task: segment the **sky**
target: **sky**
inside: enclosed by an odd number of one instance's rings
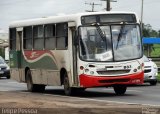
[[[13,21],[43,17],[52,16],[64,14],[72,14],[81,12],[85,12],[87,10],[91,10],[91,5],[84,4],[87,3],[91,3],[102,4],[100,5],[96,5],[94,9],[96,11],[104,11],[105,5],[106,7],[106,2],[99,0],[0,0],[0,32],[8,31],[9,24]],[[150,24],[154,30],[160,30],[160,14],[157,13],[160,11],[160,0],[144,0],[144,7],[143,12],[144,10],[143,17],[143,22],[146,24]],[[140,18],[141,14],[141,4],[142,0],[117,0],[117,2],[115,2],[111,3],[112,11],[129,11],[136,12]]]

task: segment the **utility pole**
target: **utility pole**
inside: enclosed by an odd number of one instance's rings
[[[109,3],[114,2],[118,2],[114,0],[100,0],[102,1],[106,1],[106,9],[105,7],[106,11],[110,11],[111,9],[111,4]]]
[[[143,8],[144,0],[142,0],[141,7],[141,30],[143,30]]]
[[[94,7],[95,5],[99,5],[99,6],[103,4],[96,4],[93,2],[94,3],[89,3],[85,2],[85,4],[90,5],[92,6],[92,10],[86,10],[86,12],[95,12]]]

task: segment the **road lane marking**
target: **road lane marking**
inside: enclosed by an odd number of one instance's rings
[[[22,83],[14,82],[6,82],[9,84],[13,84],[22,85],[26,85],[26,83]]]
[[[6,90],[2,89],[2,91],[0,88],[0,92],[5,92],[10,91],[12,90]]]

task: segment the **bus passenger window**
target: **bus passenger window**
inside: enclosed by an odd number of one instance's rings
[[[66,49],[68,46],[68,24],[66,23],[60,23],[56,25],[56,33],[57,45],[57,49]]]
[[[11,28],[10,31],[10,49],[12,50],[16,50],[16,28]]]
[[[45,29],[44,27],[45,31],[45,49],[55,49],[56,47],[56,43],[55,30],[55,25],[45,25]]]
[[[24,36],[23,40],[23,43],[24,47],[23,45],[24,49],[32,49],[32,26],[28,27],[25,27],[23,32],[24,32],[23,36],[24,34],[23,38]]]
[[[40,26],[34,26],[33,31],[34,47],[34,49],[43,49],[44,47],[44,36],[43,25],[38,25]]]

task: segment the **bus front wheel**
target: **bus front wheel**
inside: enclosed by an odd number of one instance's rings
[[[70,87],[68,75],[67,77],[67,74],[65,74],[64,79],[64,91],[65,95],[69,96],[73,95],[74,91],[73,93],[74,89],[75,88]]]
[[[121,95],[125,94],[125,93],[127,89],[127,87],[123,85],[117,85],[113,87],[115,92],[117,95]]]

